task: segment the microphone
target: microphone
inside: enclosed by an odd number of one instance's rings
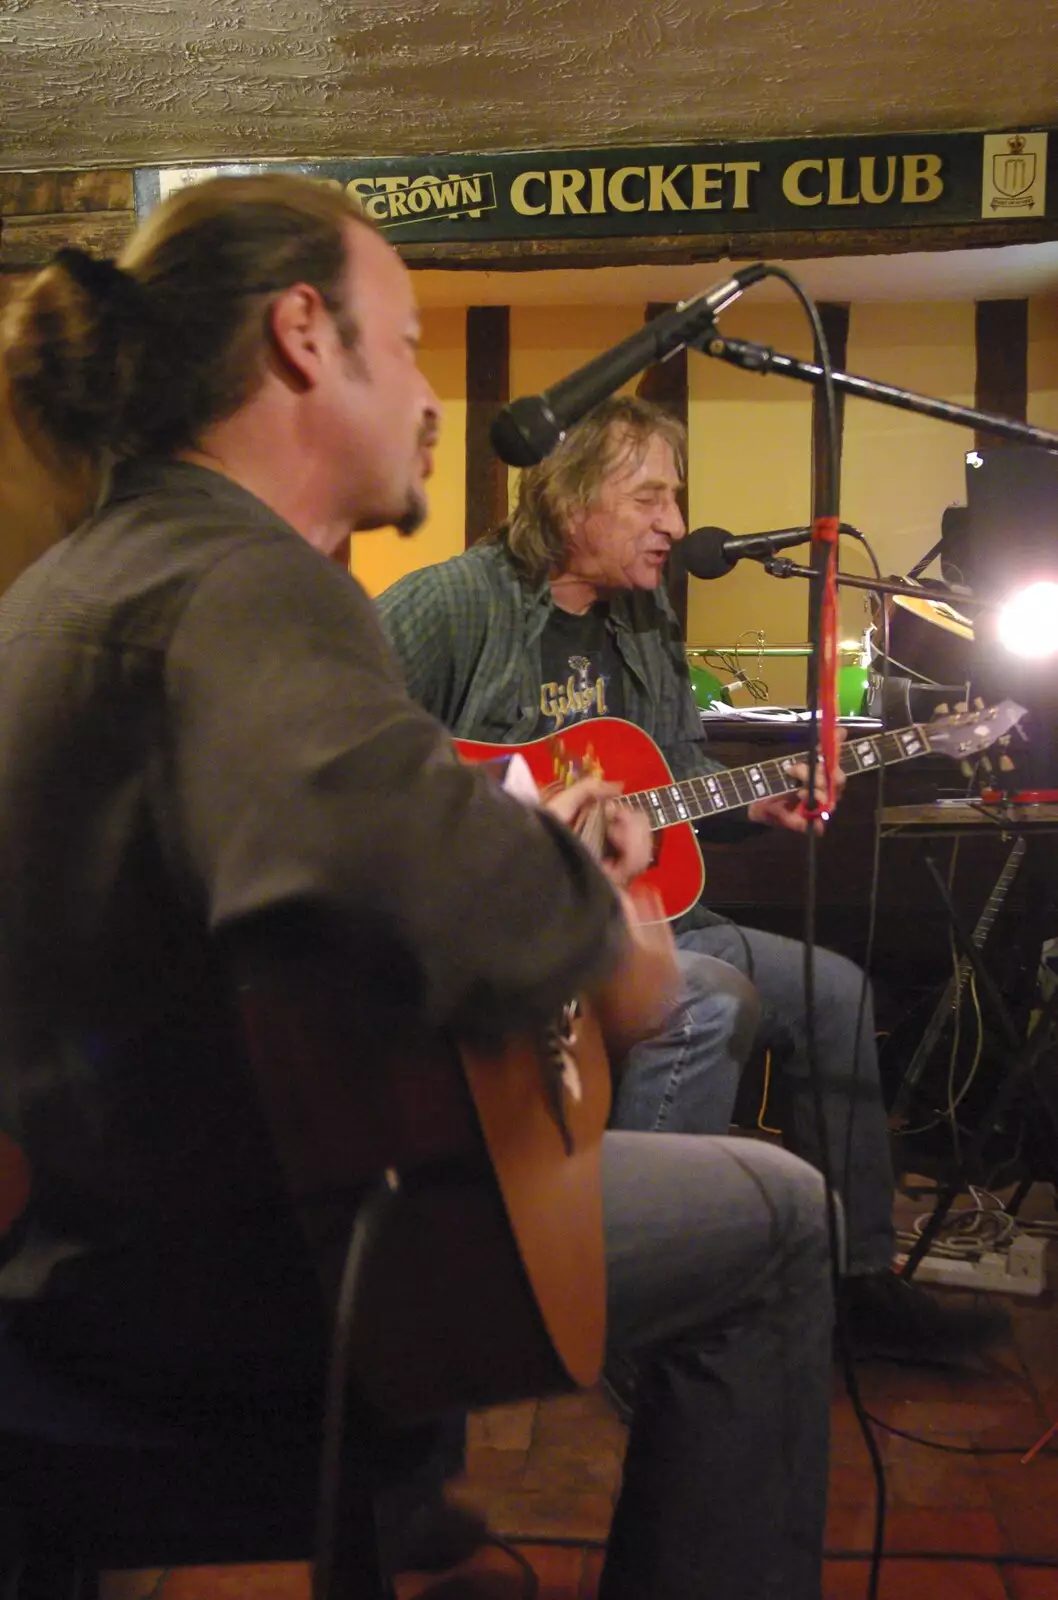
[[[489,433],[495,454],[508,465],[523,467],[537,464],[561,442],[570,427],[642,369],[701,339],[712,330],[715,316],[740,297],[744,290],[768,274],[764,264],[759,263],[737,270],[731,278],[656,317],[620,343],[539,394],[520,398],[501,409]]]
[[[766,559],[782,549],[810,542],[813,530],[808,527],[782,529],[753,535],[736,536],[719,527],[701,527],[687,534],[681,544],[683,564],[691,575],[703,579],[719,578],[730,572],[738,561],[745,558]],[[848,525],[841,524],[843,532]]]

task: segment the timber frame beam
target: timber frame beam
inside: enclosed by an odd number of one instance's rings
[[[963,249],[1058,239],[1058,218],[1037,218],[1020,221],[992,221],[882,229],[855,229],[608,238],[418,243],[400,247],[408,266],[447,270],[483,270],[523,271],[644,264],[693,264],[728,259],[788,259]],[[132,169],[95,169],[82,171],[0,172],[0,272],[24,272],[41,267],[63,245],[76,245],[101,254],[117,254],[135,225]]]

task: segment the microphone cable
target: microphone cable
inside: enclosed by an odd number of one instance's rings
[[[806,1059],[824,1183],[837,1338],[845,1386],[870,1459],[875,1485],[875,1514],[867,1600],[878,1600],[881,1564],[884,1557],[886,1487],[883,1461],[858,1387],[849,1328],[841,1288],[842,1251],[821,1084],[815,1014],[815,958],[818,891],[818,840],[811,821],[806,831],[807,849],[804,929],[803,933]],[[827,524],[830,537],[826,544],[827,560],[824,572],[815,580],[823,589],[819,603],[811,607],[810,643],[815,665],[809,676],[808,697],[809,722],[808,783],[810,802],[816,798],[816,770],[820,746],[820,688],[825,678],[823,657],[827,589],[832,593],[836,577],[840,476],[836,390],[828,345],[818,308],[796,278],[784,268],[765,263],[764,274],[786,283],[800,303],[813,332],[816,364],[823,370],[825,452],[828,466],[825,502],[814,525]],[[850,1092],[846,1146],[846,1192],[851,1148],[851,1131],[856,1095]]]

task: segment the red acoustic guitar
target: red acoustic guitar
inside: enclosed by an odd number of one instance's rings
[[[704,887],[705,869],[693,824],[699,820],[749,806],[756,799],[785,793],[798,786],[788,775],[789,766],[807,759],[803,752],[679,781],[675,780],[660,750],[650,737],[634,724],[618,718],[594,718],[574,725],[558,734],[516,746],[456,739],[456,748],[465,759],[481,761],[521,753],[541,789],[579,772],[595,772],[625,784],[622,802],[644,813],[659,837],[655,862],[641,880],[657,890],[669,920],[680,916],[698,901]],[[876,770],[880,765],[901,762],[932,751],[960,759],[988,748],[1009,732],[1025,714],[1023,708],[1008,700],[993,707],[848,741],[841,748],[841,768],[848,774]]]

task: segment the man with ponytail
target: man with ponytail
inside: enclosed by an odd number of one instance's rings
[[[380,1012],[398,1029],[514,1035],[553,1015],[572,992],[594,1000],[614,1050],[622,1050],[663,1024],[679,979],[669,938],[643,925],[557,817],[506,796],[483,771],[456,760],[447,734],[408,698],[369,601],[333,557],[353,532],[421,522],[441,407],[416,361],[419,323],[408,273],[340,191],[281,175],[212,180],[174,195],[143,223],[116,264],[66,250],[7,311],[0,343],[13,417],[34,452],[58,471],[78,474],[93,510],[19,579],[0,602],[0,1121],[23,1145],[34,1172],[33,1203],[0,1273],[3,1338],[68,1383],[122,1404],[142,1417],[254,1416],[262,1440],[276,1418],[286,1419],[285,1459],[314,1464],[327,1336],[304,1248],[285,1204],[238,1023],[234,977],[249,961],[341,960],[366,1014]],[[600,1593],[606,1600],[819,1600],[829,1366],[829,1275],[819,1177],[786,1152],[716,1139],[607,1134],[603,1158],[611,1339],[642,1356],[641,1392]],[[629,822],[612,824],[617,877],[647,862],[646,841]],[[366,1034],[349,1039],[349,1079],[378,1066]],[[409,1477],[424,1440],[402,1451],[406,1509]],[[411,1473],[420,1499],[437,1474]],[[392,1540],[390,1565],[413,1559]]]

